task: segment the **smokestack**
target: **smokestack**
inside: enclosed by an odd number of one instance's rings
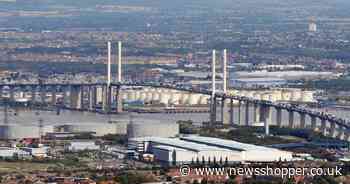
[[[122,80],[122,42],[119,41],[118,44],[118,64],[117,62],[118,68],[118,79],[117,77],[118,82],[121,82]]]
[[[226,95],[227,89],[227,51],[228,50],[224,49],[223,54],[223,91]]]
[[[216,89],[216,50],[213,50],[212,53],[212,99],[216,98],[215,97]]]
[[[111,42],[108,42],[108,56],[107,71],[107,85],[110,86],[111,80]]]

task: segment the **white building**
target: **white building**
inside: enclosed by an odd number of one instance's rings
[[[230,81],[233,87],[246,88],[265,87],[276,87],[287,84],[287,82],[285,79],[277,78],[241,78],[239,79],[234,79]]]
[[[0,158],[12,158],[16,156],[16,157],[21,158],[25,157],[29,157],[31,155],[28,152],[21,150],[17,148],[5,147],[0,147]]]
[[[222,161],[233,162],[272,162],[281,160],[285,160],[289,161],[292,160],[292,153],[270,148],[248,144],[244,144],[239,142],[215,138],[196,136],[188,136],[190,137],[172,138],[149,137],[129,139],[129,148],[138,151],[138,153],[149,153],[153,154],[156,160],[165,163],[174,163],[172,162],[180,163],[203,162],[214,162],[214,160],[218,162]]]
[[[100,148],[100,146],[96,145],[97,144],[93,141],[73,141],[71,142],[67,145],[65,145],[65,150],[73,152],[84,151],[88,150],[91,151],[99,150]]]
[[[48,157],[49,147],[43,147],[35,148],[27,147],[24,147],[20,148],[20,149],[28,153],[32,156],[37,157],[47,157],[47,155]]]

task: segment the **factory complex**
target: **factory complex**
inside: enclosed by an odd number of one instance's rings
[[[194,163],[198,162],[202,163],[219,162],[236,162],[240,163],[249,162],[264,162],[287,161],[292,161],[292,153],[271,148],[242,143],[235,141],[209,137],[205,137],[193,135],[176,138],[146,137],[134,138],[129,139],[128,150],[134,150],[136,154],[135,157],[141,158],[142,156],[151,154],[156,161],[167,164],[173,164]]]

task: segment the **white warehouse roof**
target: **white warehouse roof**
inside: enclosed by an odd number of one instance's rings
[[[207,145],[190,142],[178,139],[179,138],[171,138],[151,137],[145,137],[143,138],[138,138],[132,139],[130,140],[135,141],[152,142],[156,143],[170,147],[178,148],[186,150],[198,152],[203,151],[231,151],[231,150],[218,147],[209,146]]]
[[[243,143],[231,140],[228,140],[210,137],[194,136],[187,136],[185,137],[181,137],[182,140],[193,142],[196,142],[200,144],[206,144],[212,146],[217,146],[222,147],[228,149],[236,150],[241,151],[253,151],[258,150],[263,151],[272,150],[276,150],[276,149],[260,146],[255,146],[257,145]]]

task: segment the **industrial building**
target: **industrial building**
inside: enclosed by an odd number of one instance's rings
[[[128,124],[127,132],[129,132],[127,134],[129,138],[144,137],[152,136],[161,137],[174,137],[178,135],[179,133],[179,124],[175,123],[155,122],[151,123],[137,122],[138,123],[135,122]]]
[[[220,162],[220,161],[231,162],[272,162],[281,160],[285,160],[289,161],[292,160],[292,153],[275,149],[232,141],[216,138],[196,136],[187,136],[189,137],[171,138],[147,137],[135,138],[129,139],[129,149],[137,151],[136,157],[137,157],[143,154],[153,154],[156,160],[160,162],[171,164],[175,162],[178,164],[196,162],[211,162],[215,161]]]
[[[95,150],[99,150],[100,148],[100,146],[96,145],[97,144],[93,141],[73,141],[69,143],[70,144],[65,145],[65,150],[67,151],[74,152],[90,150],[91,151]]]
[[[12,158],[16,156],[19,158],[29,157],[30,155],[30,153],[26,151],[22,150],[18,148],[2,147],[0,147],[0,158]]]
[[[275,78],[246,78],[242,79],[233,79],[232,78],[231,83],[233,87],[245,88],[249,88],[266,87],[276,87],[281,86],[287,84],[287,82],[285,79]]]
[[[95,136],[103,136],[109,134],[119,134],[126,135],[127,131],[127,122],[120,122],[100,123],[87,123],[83,122],[85,123],[75,124],[68,124],[60,126],[56,126],[59,130],[61,132],[93,132]]]

